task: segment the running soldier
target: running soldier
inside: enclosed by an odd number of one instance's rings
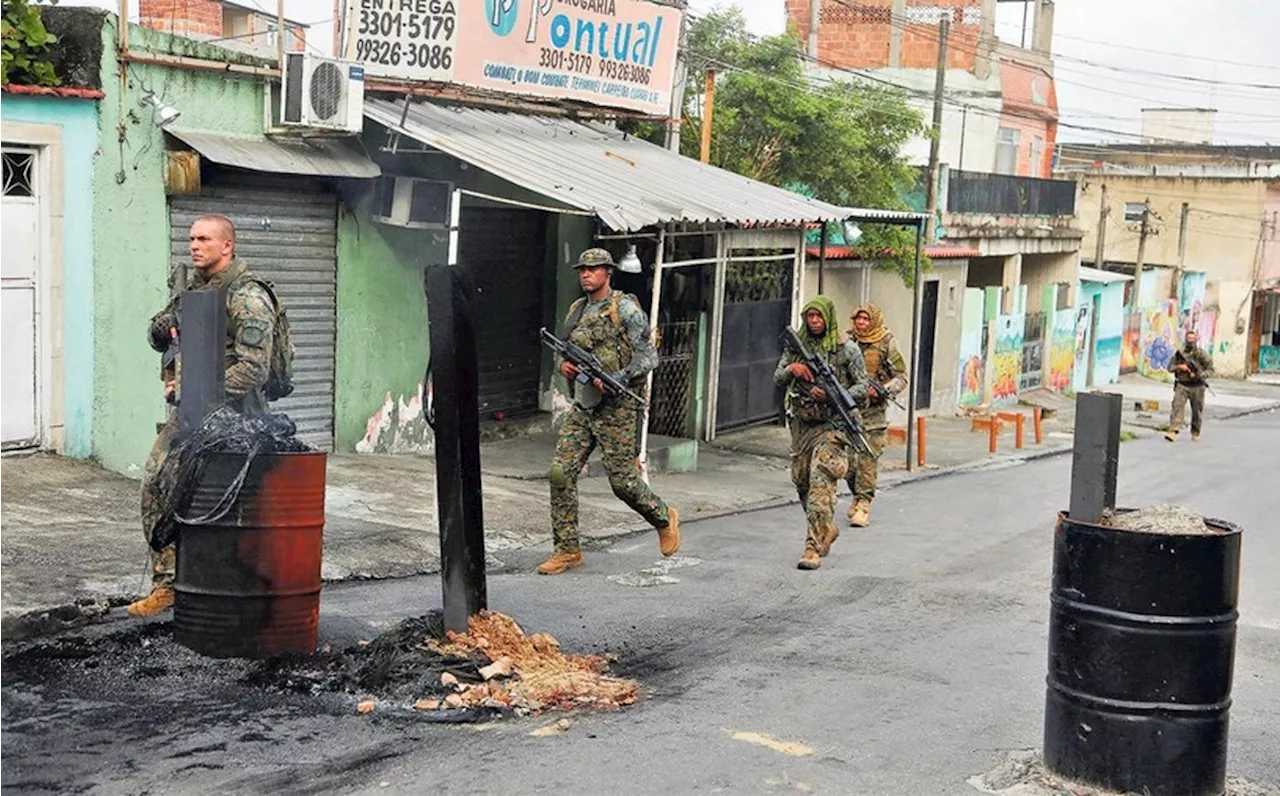
[[[907,367],[890,331],[885,325],[882,311],[874,304],[869,303],[855,309],[851,317],[850,337],[855,340],[863,356],[869,381],[865,403],[861,411],[864,430],[872,455],[852,453],[849,464],[848,482],[853,498],[847,517],[851,527],[867,527],[870,523],[870,506],[875,497],[878,474],[878,460],[886,446],[888,425],[887,404],[908,386]]]

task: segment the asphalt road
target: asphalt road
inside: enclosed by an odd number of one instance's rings
[[[527,574],[537,560],[532,552],[499,554],[506,566],[489,578],[490,606],[515,616],[527,630],[552,632],[568,651],[614,651],[622,672],[640,679],[644,697],[632,708],[608,714],[575,714],[566,733],[530,736],[559,714],[470,725],[432,725],[385,704],[369,716],[354,713],[359,694],[303,694],[263,684],[259,665],[202,659],[171,643],[167,624],[121,621],[23,652],[6,650],[3,673],[2,775],[4,792],[181,793],[733,793],[974,794],[966,779],[993,767],[1007,751],[1039,747],[1042,727],[1051,539],[1056,510],[1066,507],[1070,459],[1060,457],[910,484],[883,492],[875,504],[873,529],[846,532],[818,572],[794,569],[803,541],[802,514],[797,506],[687,524],[681,555],[655,574],[656,536],[630,537],[588,555],[585,567],[555,579]],[[1177,503],[1246,528],[1228,770],[1253,782],[1280,784],[1280,580],[1272,574],[1280,557],[1280,412],[1210,425],[1201,444],[1144,439],[1121,446],[1120,504],[1132,506]],[[439,581],[432,577],[340,585],[324,591],[322,636],[336,645],[371,636],[439,604]]]

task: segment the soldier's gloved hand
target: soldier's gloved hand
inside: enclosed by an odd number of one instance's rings
[[[809,394],[815,401],[824,402],[827,400],[827,395],[821,387],[815,386],[810,389]]]
[[[813,381],[813,374],[809,367],[804,362],[798,362],[790,365],[788,369],[793,376],[804,381]]]
[[[866,399],[868,403],[875,402],[882,400],[884,393],[881,387],[874,383],[870,383],[867,388]]]
[[[563,376],[570,381],[574,381],[579,373],[579,369],[567,360],[560,365],[560,371]]]

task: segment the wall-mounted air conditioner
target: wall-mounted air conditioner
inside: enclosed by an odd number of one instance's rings
[[[452,182],[404,176],[384,175],[378,178],[372,217],[375,222],[404,228],[445,230],[449,227],[451,197],[454,187]]]
[[[282,124],[359,133],[363,127],[364,65],[358,63],[300,53],[286,53],[283,81],[281,116]]]

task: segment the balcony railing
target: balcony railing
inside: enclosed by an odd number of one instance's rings
[[[996,174],[950,170],[948,178],[946,211],[952,213],[960,213],[1029,216],[1074,216],[1076,181],[1031,178]]]

